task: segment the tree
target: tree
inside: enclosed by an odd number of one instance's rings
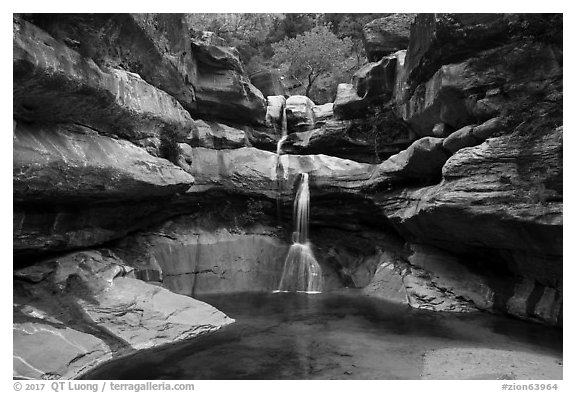
[[[288,72],[298,80],[307,79],[306,96],[310,97],[310,91],[315,80],[321,75],[325,75],[338,68],[341,63],[345,60],[349,53],[352,45],[351,40],[347,37],[340,39],[330,31],[329,27],[325,26],[317,26],[293,38],[285,38],[284,40],[271,45],[274,51],[273,61],[278,65],[283,63],[288,64]]]
[[[346,13],[332,14],[328,13],[323,15],[323,19],[325,23],[329,24],[331,30],[339,38],[350,37],[352,44],[352,53],[356,56],[357,66],[359,68],[366,59],[363,41],[363,27],[368,23],[376,19],[385,17],[392,14],[372,13],[358,14],[352,13],[348,14]]]

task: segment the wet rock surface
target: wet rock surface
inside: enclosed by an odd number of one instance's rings
[[[216,330],[234,321],[214,308],[197,300],[175,294],[163,288],[147,284],[133,278],[132,269],[128,267],[116,256],[108,251],[87,251],[70,254],[14,271],[15,288],[13,313],[14,327],[14,377],[28,379],[71,379],[107,360],[142,349],[191,338]]]

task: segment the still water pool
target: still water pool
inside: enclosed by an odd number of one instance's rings
[[[237,321],[212,334],[160,348],[142,351],[130,356],[114,360],[85,375],[84,379],[216,379],[421,379],[425,352],[445,348],[484,348],[562,357],[562,330],[484,313],[462,314],[427,312],[360,295],[356,291],[312,295],[293,293],[215,295],[200,297]]]

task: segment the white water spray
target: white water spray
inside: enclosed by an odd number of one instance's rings
[[[295,229],[292,236],[293,243],[290,248],[286,258],[283,272],[278,290],[280,292],[296,292],[317,293],[321,292],[323,282],[321,269],[313,254],[312,248],[308,240],[309,210],[310,193],[309,190],[308,173],[303,173],[294,204],[294,217]]]

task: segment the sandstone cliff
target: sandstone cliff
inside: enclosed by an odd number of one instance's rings
[[[562,110],[563,90],[561,15],[393,14],[364,28],[369,63],[362,67],[348,84],[340,85],[334,104],[318,106],[302,95],[285,99],[275,87],[253,75],[254,82],[272,94],[266,98],[251,84],[236,51],[209,35],[197,31],[179,14],[85,14],[47,15],[26,14],[13,16],[14,81],[13,138],[15,376],[26,378],[73,377],[109,357],[211,331],[232,321],[206,304],[167,291],[188,295],[242,291],[269,291],[275,288],[288,245],[293,197],[301,173],[308,173],[311,191],[311,237],[329,289],[343,286],[361,288],[363,293],[423,309],[456,312],[487,310],[554,325],[562,325],[563,141]],[[58,347],[66,348],[53,364],[40,354]],[[137,328],[140,324],[167,333],[159,336]],[[276,150],[283,130],[287,132],[278,157]],[[129,322],[119,321],[117,314],[130,315]]]

